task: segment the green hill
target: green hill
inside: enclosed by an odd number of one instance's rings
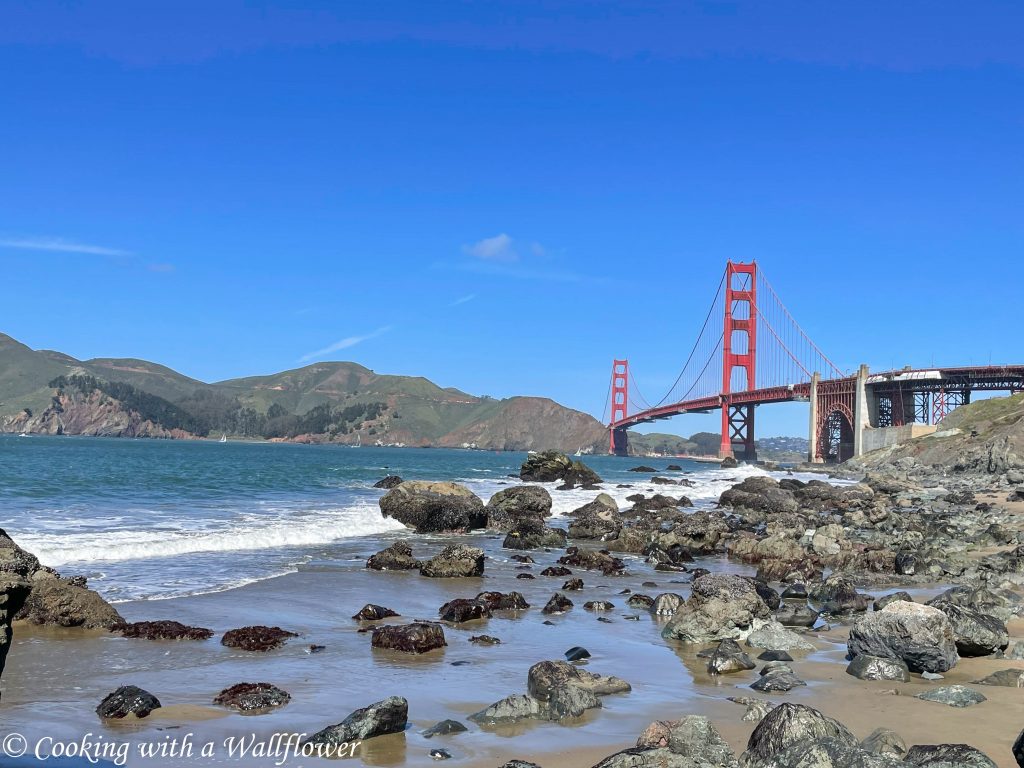
[[[566,451],[605,449],[607,432],[595,418],[543,398],[515,397],[502,400],[471,395],[454,388],[443,388],[422,377],[379,374],[353,362],[323,362],[274,374],[207,383],[183,375],[165,366],[139,359],[100,358],[82,361],[55,351],[33,350],[8,336],[0,335],[0,431],[122,436],[203,437],[224,433],[240,437],[325,442],[400,444],[519,450],[554,448]]]

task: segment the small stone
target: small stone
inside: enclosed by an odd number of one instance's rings
[[[436,735],[447,735],[464,732],[468,730],[465,725],[458,721],[450,719],[446,719],[437,723],[429,728],[420,733],[426,738],[431,738]]]
[[[147,717],[152,711],[161,707],[159,700],[150,693],[136,686],[129,685],[120,687],[105,697],[96,708],[96,714],[105,719],[121,719],[131,716],[138,718]]]
[[[313,654],[318,653],[325,650],[326,646],[322,645],[315,644],[311,644],[304,650],[308,654]]]
[[[947,685],[916,695],[918,699],[944,704],[951,707],[964,708],[983,702],[987,700],[985,696],[971,689],[961,685]]]
[[[605,601],[589,601],[583,605],[585,610],[592,611],[604,611],[613,610],[615,606],[611,602]]]
[[[284,630],[279,627],[272,627],[256,625],[231,630],[225,633],[221,641],[223,646],[254,652],[263,652],[278,648],[290,637],[297,637],[296,633]]]
[[[400,615],[391,609],[375,604],[366,604],[359,612],[351,617],[355,620],[364,621],[373,621],[391,617],[396,617]]]
[[[444,749],[434,749],[429,752],[430,757],[435,760],[446,760],[452,757],[451,753]]]
[[[908,682],[910,678],[909,670],[905,662],[899,659],[890,659],[861,654],[853,659],[849,664],[846,670],[847,673],[862,680],[882,680]]]
[[[765,650],[756,658],[763,661],[783,661],[790,662],[794,660],[792,656],[785,650]]]
[[[223,690],[214,698],[213,703],[219,705],[228,707],[244,712],[255,712],[277,708],[287,704],[291,699],[291,695],[270,683],[263,682],[259,683],[240,683]]]
[[[560,614],[570,610],[573,606],[572,601],[559,593],[555,593],[542,610],[542,614]]]
[[[479,636],[474,636],[470,637],[469,642],[476,644],[487,645],[496,645],[501,643],[500,639],[496,637],[488,635],[481,635]]]
[[[575,646],[565,652],[565,658],[570,662],[583,660],[591,657],[591,654],[584,647]]]
[[[577,591],[583,589],[584,583],[582,579],[578,578],[573,578],[568,580],[563,584],[562,589],[564,591]]]

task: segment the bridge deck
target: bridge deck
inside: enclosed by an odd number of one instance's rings
[[[921,369],[904,369],[870,374],[866,382],[868,387],[882,389],[903,387],[916,390],[962,389],[995,391],[1024,389],[1024,365],[1005,366],[975,366]],[[810,396],[811,382],[802,382],[797,384],[756,389],[722,395],[715,395],[663,405],[635,413],[609,424],[610,429],[623,429],[687,413],[705,413],[720,409],[727,398],[730,405],[756,405],[792,401],[807,401]],[[831,381],[852,380],[854,376]]]

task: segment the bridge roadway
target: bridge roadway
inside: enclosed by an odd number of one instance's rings
[[[837,447],[837,459],[843,452],[860,456],[863,429],[937,422],[955,407],[969,402],[971,391],[1024,391],[1024,365],[970,366],[917,369],[907,368],[871,374],[863,365],[855,376],[822,380],[815,374],[811,381],[708,396],[658,406],[634,413],[609,424],[613,436],[612,445],[624,447],[625,430],[643,423],[649,423],[688,413],[707,413],[727,407],[747,409],[770,403],[801,401],[811,403],[810,435],[812,450],[810,460],[821,461],[827,458],[822,452],[826,428],[838,431],[831,438],[850,445]],[[927,396],[932,397],[932,408],[929,414]]]

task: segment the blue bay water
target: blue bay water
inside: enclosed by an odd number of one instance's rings
[[[509,483],[527,454],[462,450],[323,446],[271,443],[172,441],[0,435],[0,525],[21,545],[66,575],[82,574],[110,600],[153,599],[216,591],[291,572],[314,560],[324,545],[356,537],[394,538],[404,527],[380,514],[374,482],[391,472],[407,479],[454,480],[465,484],[485,500]],[[756,469],[723,470],[693,461],[642,460],[658,468],[661,475],[691,480],[693,488],[650,486],[650,475],[629,472],[641,459],[592,456],[583,459],[604,478],[603,488],[623,504],[627,495],[638,492],[686,493],[698,507],[712,502],[731,483]],[[556,518],[592,499],[597,491],[556,491],[551,487]],[[681,464],[683,472],[663,472],[667,463]]]

